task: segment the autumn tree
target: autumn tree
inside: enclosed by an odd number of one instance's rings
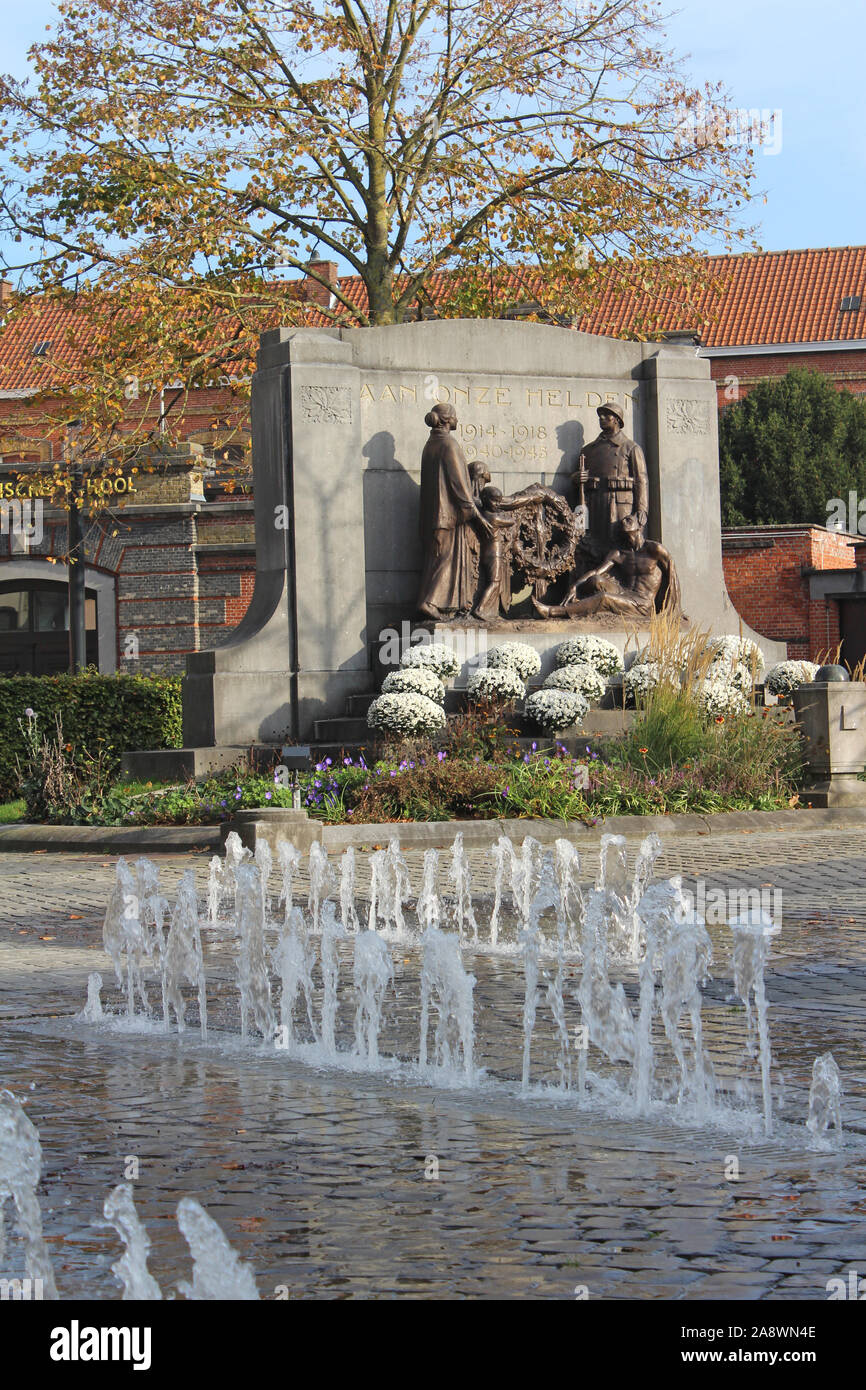
[[[257,332],[267,323],[303,320],[306,310],[285,282],[316,258],[333,258],[361,279],[361,296],[337,288],[328,314],[359,325],[390,324],[422,312],[434,293],[439,314],[496,314],[521,278],[528,298],[560,322],[590,306],[604,266],[607,286],[639,287],[650,263],[664,262],[671,286],[689,285],[705,240],[742,236],[752,153],[727,141],[719,90],[691,90],[665,45],[658,9],[639,0],[149,0],[65,0],[55,32],[31,51],[32,79],[0,82],[5,190],[0,201],[0,231],[22,248],[5,263],[25,293],[75,307],[74,321],[89,323],[88,352],[67,375],[71,407],[103,448],[117,447],[149,413],[129,405],[128,378],[156,385],[176,378],[182,391],[249,361]]]

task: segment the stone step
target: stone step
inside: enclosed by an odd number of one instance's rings
[[[365,717],[373,700],[377,697],[378,692],[367,694],[349,696],[347,702],[347,716],[352,717]],[[446,713],[457,713],[465,709],[466,705],[465,691],[446,690],[444,706]]]
[[[347,716],[320,720],[315,722],[315,745],[362,745],[367,743],[371,737],[371,732],[368,728],[366,718]]]
[[[334,718],[317,721],[315,725],[315,745],[345,745],[362,746],[370,742],[374,736],[369,729],[365,718],[355,714],[361,701],[365,699],[369,702],[373,697],[353,696],[348,700],[353,712],[343,718]],[[557,741],[579,743],[581,737],[608,737],[620,735],[629,729],[635,718],[634,711],[612,710],[593,708],[588,713],[580,729],[568,732],[568,737]],[[520,732],[522,742],[542,741],[543,735],[529,726],[518,713],[510,717],[512,725]],[[451,695],[459,696],[459,692],[447,692]]]

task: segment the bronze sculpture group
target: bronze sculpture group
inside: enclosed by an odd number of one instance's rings
[[[576,507],[550,487],[535,483],[508,497],[492,485],[489,471],[480,461],[468,465],[455,433],[457,418],[453,405],[437,403],[424,419],[431,432],[421,458],[421,532],[423,567],[418,604],[420,614],[431,620],[494,623],[510,611],[513,574],[529,584],[533,607],[541,618],[577,618],[606,612],[645,622],[663,607],[678,613],[682,607],[674,562],[664,546],[645,537],[649,506],[648,470],[641,448],[624,434],[624,418],[613,404],[598,407],[600,436],[585,448],[571,479],[578,499]],[[550,586],[565,575],[566,592],[558,602],[545,603]]]

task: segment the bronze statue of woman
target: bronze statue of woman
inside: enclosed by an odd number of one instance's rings
[[[464,453],[453,433],[457,424],[456,411],[450,403],[437,403],[424,418],[431,432],[422,454],[421,472],[420,523],[423,564],[418,603],[419,611],[427,618],[446,620],[469,615],[473,606],[478,580],[478,534],[488,535],[492,529],[475,498]]]

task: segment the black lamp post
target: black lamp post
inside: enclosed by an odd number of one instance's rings
[[[75,463],[70,470],[71,489],[68,506],[68,562],[69,568],[68,591],[70,671],[74,674],[80,673],[86,666],[85,558],[80,501],[80,493],[83,481],[83,471],[80,463]],[[80,425],[80,421],[72,421],[69,428],[70,433],[76,432]]]

